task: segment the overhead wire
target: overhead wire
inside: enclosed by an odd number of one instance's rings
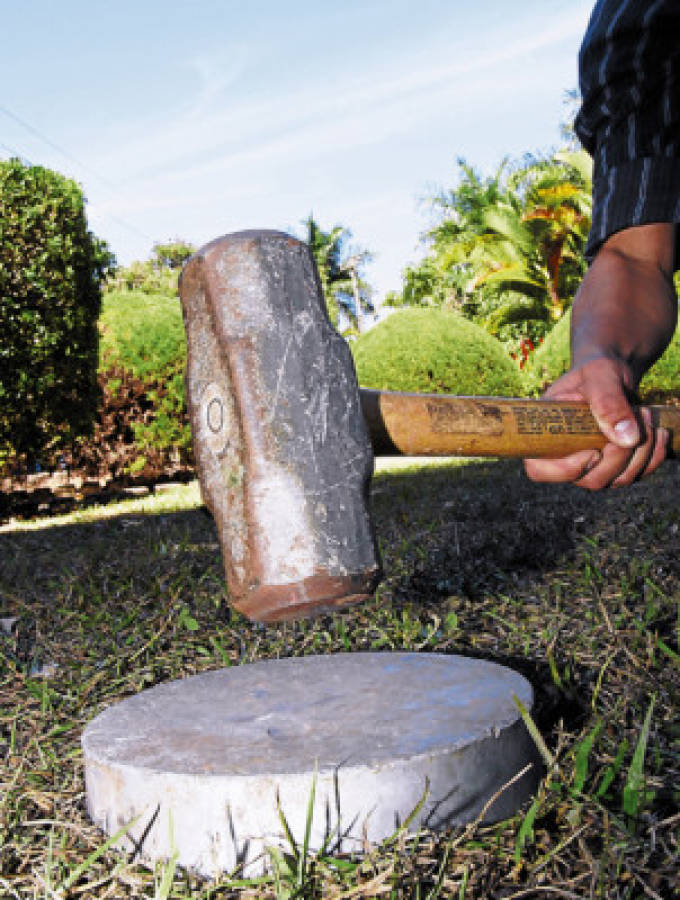
[[[13,120],[31,134],[94,177],[114,193],[119,189],[111,182],[57,143],[53,141],[39,130],[4,106],[0,105],[0,113]],[[113,214],[108,212],[97,214],[134,233],[148,241],[153,242],[153,238],[135,226]],[[22,153],[0,141],[0,147],[30,165],[36,164]]]
[[[0,147],[15,157],[20,159],[23,162],[29,165],[33,166],[34,164],[31,160],[16,149],[0,141]]]
[[[101,175],[67,150],[62,147],[29,123],[4,106],[0,105],[0,112],[17,123],[23,128],[66,158],[80,166],[83,170],[88,172],[112,190],[117,190],[117,186]]]

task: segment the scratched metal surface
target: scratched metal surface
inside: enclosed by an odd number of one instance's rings
[[[216,514],[227,557],[232,563],[232,584],[291,584],[316,575],[340,576],[379,571],[379,564],[366,501],[373,461],[370,442],[360,410],[359,394],[350,349],[329,323],[310,248],[286,234],[266,231],[247,231],[224,237],[204,247],[188,266],[181,282],[189,347],[188,388],[197,457],[204,495]]]
[[[516,672],[488,661],[436,654],[392,653],[360,653],[272,660],[206,673],[155,687],[108,708],[89,724],[82,737],[86,759],[106,765],[167,773],[260,775],[275,773],[310,773],[317,764],[320,772],[342,766],[378,766],[400,760],[450,753],[500,735],[519,721],[513,693],[530,709],[533,697],[530,684]]]

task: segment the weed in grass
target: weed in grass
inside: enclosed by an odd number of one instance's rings
[[[192,616],[188,606],[184,605],[180,609],[177,618],[178,627],[185,628],[189,631],[194,632],[199,629],[199,622]]]
[[[165,861],[157,864],[154,869],[154,900],[168,900],[172,887],[179,857],[179,851],[176,846],[174,838],[174,828],[171,810],[169,811],[168,820],[170,852],[170,857]]]
[[[304,835],[301,848],[297,844],[280,803],[280,799],[277,795],[277,809],[279,818],[288,843],[289,851],[285,853],[277,847],[271,846],[268,851],[273,871],[277,900],[291,900],[296,897],[313,896],[315,892],[314,877],[314,860],[310,858],[309,847],[313,818],[316,789],[317,775],[315,771],[312,781],[306,813]],[[331,838],[330,835],[318,855],[322,857]]]
[[[644,762],[649,738],[649,734],[654,706],[656,702],[654,696],[648,707],[642,727],[628,772],[623,792],[622,802],[623,810],[633,826],[637,822],[643,810],[654,797],[654,793],[646,789],[644,774]]]
[[[593,746],[602,729],[602,722],[598,720],[593,728],[576,746],[573,753],[574,757],[574,774],[570,791],[573,797],[579,798],[584,792],[588,776],[589,766],[589,761]]]

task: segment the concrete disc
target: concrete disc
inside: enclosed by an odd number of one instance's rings
[[[483,660],[426,653],[359,653],[272,660],[215,671],[156,686],[106,709],[87,726],[82,737],[89,814],[110,835],[138,816],[120,843],[148,860],[170,857],[177,850],[179,863],[209,877],[243,864],[248,875],[267,868],[267,845],[286,845],[276,798],[297,842],[302,845],[309,799],[316,776],[316,791],[310,848],[319,849],[330,834],[330,848],[345,852],[388,838],[426,797],[410,826],[435,828],[474,820],[493,796],[530,763],[530,770],[502,792],[486,811],[485,822],[508,817],[536,790],[540,768],[534,746],[516,709],[514,694],[530,709],[533,692],[527,680],[511,670]]]

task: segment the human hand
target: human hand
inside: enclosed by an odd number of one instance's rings
[[[664,429],[653,427],[650,411],[641,407],[635,414],[630,402],[644,373],[662,353],[672,337],[676,322],[676,299],[673,280],[674,225],[658,224],[631,228],[613,235],[599,251],[575,298],[572,314],[572,368],[549,388],[544,396],[554,399],[586,401],[608,442],[602,450],[586,450],[558,459],[526,459],[525,470],[532,481],[569,482],[590,490],[627,485],[639,478],[651,474],[665,458],[669,434]]]
[[[559,459],[525,459],[525,471],[531,480],[545,482],[569,482],[588,490],[624,486],[652,473],[665,459],[669,434],[664,428],[653,428],[650,410],[643,407],[633,410],[628,399],[634,388],[634,379],[629,369],[622,362],[606,358],[598,358],[566,373],[545,392],[544,397],[552,399],[585,401],[589,403],[592,413],[608,442],[601,450],[583,450]]]

